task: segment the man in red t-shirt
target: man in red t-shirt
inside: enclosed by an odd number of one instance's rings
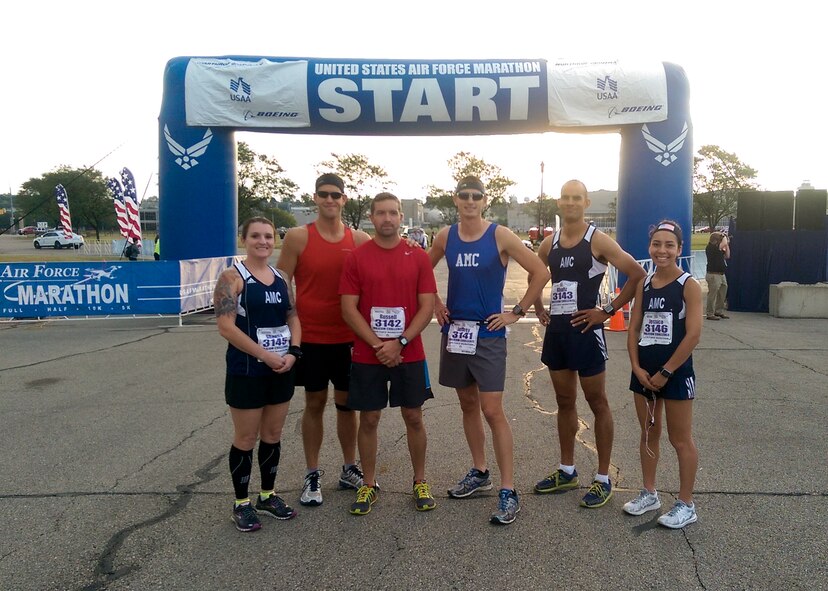
[[[399,234],[402,217],[400,200],[391,193],[379,193],[371,203],[370,218],[377,232],[373,239],[354,250],[346,259],[340,283],[342,317],[356,334],[348,406],[360,412],[358,445],[364,473],[364,481],[350,510],[355,515],[366,515],[377,498],[378,489],[376,482],[377,428],[382,409],[388,406],[401,407],[414,474],[413,492],[417,510],[424,511],[436,508],[436,503],[424,478],[427,440],[422,413],[422,404],[432,396],[428,384],[424,350],[420,334],[428,324],[433,312],[436,283],[428,255],[423,249],[403,242]]]
[[[342,319],[338,291],[340,277],[345,258],[355,247],[371,239],[365,232],[348,228],[341,220],[342,209],[347,201],[342,177],[327,172],[316,179],[314,200],[319,210],[315,222],[287,231],[276,267],[294,278],[296,286],[296,308],[303,330],[301,347],[303,356],[296,366],[296,385],[305,387],[305,406],[302,418],[302,436],[306,462],[306,475],[300,499],[302,506],[317,506],[322,504],[321,477],[319,458],[323,437],[323,414],[327,403],[329,382],[333,385],[337,420],[337,432],[343,455],[343,464],[338,487],[358,489],[363,483],[362,474],[356,462],[357,416],[347,405],[353,333]]]

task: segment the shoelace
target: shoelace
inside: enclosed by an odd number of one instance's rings
[[[422,482],[415,484],[414,489],[417,497],[421,499],[426,498],[430,498],[430,494],[429,487],[427,483]]]
[[[252,517],[256,516],[256,512],[251,504],[241,505],[241,515],[245,520],[250,521]]]
[[[477,478],[472,469],[467,474],[462,480],[460,484],[466,489],[470,489],[473,485],[476,478]]]
[[[678,504],[680,503],[676,503],[668,512],[667,515],[674,517],[684,508],[689,506],[684,503]]]
[[[499,496],[499,500],[498,509],[501,511],[508,511],[513,504],[517,504],[514,498],[508,491],[500,491]]]
[[[371,495],[374,490],[370,487],[364,486],[359,489],[357,497],[357,503],[363,503],[369,501]]]
[[[364,475],[357,465],[351,465],[347,470],[347,472],[356,476],[361,479],[364,478]]]
[[[317,471],[310,474],[306,476],[305,481],[305,488],[310,488],[310,490],[314,492],[319,490],[319,480],[321,473]]]
[[[606,498],[606,492],[602,483],[596,482],[590,487],[589,492],[602,498]]]

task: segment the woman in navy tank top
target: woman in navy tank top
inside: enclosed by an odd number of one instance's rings
[[[220,275],[214,293],[214,304],[219,334],[228,341],[226,356],[225,400],[229,407],[234,429],[233,441],[229,454],[229,465],[236,498],[231,516],[238,530],[246,532],[256,531],[262,526],[258,516],[264,515],[281,520],[293,518],[297,514],[274,491],[281,450],[281,436],[294,388],[294,364],[301,355],[301,327],[295,309],[293,293],[284,273],[271,266],[268,261],[274,250],[275,232],[272,221],[255,216],[242,225],[242,238],[247,258],[234,264]],[[257,457],[262,489],[253,503],[247,494],[254,460],[254,448],[258,439],[259,444]]]
[[[638,285],[631,315],[627,344],[632,368],[630,388],[634,394],[636,411],[641,429],[640,454],[644,486],[637,497],[624,505],[625,513],[639,515],[661,508],[655,483],[663,416],[665,412],[669,439],[678,456],[680,487],[677,500],[671,509],[658,518],[659,524],[676,530],[697,520],[693,491],[698,462],[698,454],[692,435],[693,401],[695,397],[695,377],[691,353],[699,341],[702,322],[701,288],[694,278],[677,265],[682,246],[682,231],[678,224],[670,220],[663,220],[651,231],[649,249],[654,271]]]

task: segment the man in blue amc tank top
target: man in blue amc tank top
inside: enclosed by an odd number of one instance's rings
[[[446,306],[437,297],[435,311],[442,333],[439,384],[456,389],[463,414],[463,427],[472,457],[473,466],[457,485],[448,491],[450,498],[465,498],[476,492],[493,488],[485,456],[485,435],[481,413],[491,428],[495,454],[501,477],[498,506],[490,519],[495,524],[508,524],[514,521],[520,507],[513,479],[513,437],[503,406],[506,360],[506,326],[515,322],[525,314],[524,309],[540,297],[549,275],[544,266],[511,230],[482,219],[488,198],[483,183],[475,175],[460,179],[453,199],[459,214],[459,223],[441,230],[435,238],[429,255],[434,266],[445,256],[449,272]],[[509,312],[503,312],[503,293],[507,264],[510,257],[530,273],[532,279],[524,296]]]
[[[594,416],[595,441],[598,455],[598,470],[592,484],[580,503],[582,507],[594,508],[604,506],[613,494],[608,472],[613,440],[613,420],[605,389],[605,375],[607,351],[603,330],[603,323],[633,298],[637,284],[646,276],[643,268],[611,238],[586,222],[583,213],[591,205],[586,188],[582,181],[572,180],[563,185],[558,205],[563,221],[562,228],[544,239],[538,251],[538,258],[550,268],[552,285],[550,309],[546,311],[540,297],[535,303],[535,310],[546,329],[541,360],[549,369],[558,407],[558,426],[561,460],[559,468],[535,485],[535,493],[558,493],[579,487],[574,455],[578,421],[576,404],[578,381]],[[629,278],[617,299],[602,307],[597,307],[599,290],[605,271],[610,263]]]

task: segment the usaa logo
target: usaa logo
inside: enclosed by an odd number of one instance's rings
[[[239,79],[231,79],[229,84],[230,92],[231,90],[230,97],[232,101],[251,102],[251,87],[248,82],[244,81],[242,77],[237,78]]]
[[[596,81],[597,91],[596,96],[598,100],[603,100],[618,99],[618,82],[608,75],[603,78],[598,78]]]

